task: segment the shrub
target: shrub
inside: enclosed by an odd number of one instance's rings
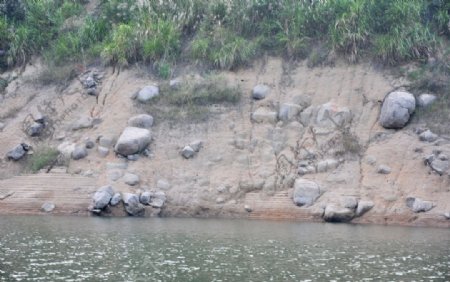
[[[137,61],[138,55],[139,43],[136,37],[134,32],[134,28],[130,25],[126,24],[121,24],[113,31],[111,39],[105,46],[103,50],[101,55],[105,62],[114,66],[117,64],[120,66],[127,66],[131,62]]]
[[[48,166],[56,163],[59,153],[56,149],[49,147],[38,147],[35,151],[27,160],[27,169],[32,172],[35,173],[44,168]]]

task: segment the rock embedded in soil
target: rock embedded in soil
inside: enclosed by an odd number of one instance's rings
[[[390,174],[392,170],[391,169],[389,166],[385,165],[379,165],[377,169],[377,173],[382,174]]]
[[[77,160],[79,160],[85,158],[88,154],[88,152],[84,146],[76,146],[72,153],[71,154],[72,159]]]
[[[50,202],[48,202],[44,203],[41,207],[41,211],[45,212],[49,213],[47,212],[52,212],[55,208],[55,204],[54,204]]]
[[[125,156],[131,155],[139,153],[145,149],[149,145],[151,141],[151,134],[149,130],[141,128],[133,127],[126,127],[120,136],[115,146],[115,151],[119,154]]]
[[[43,131],[45,126],[44,125],[44,124],[36,122],[32,122],[34,123],[30,124],[26,130],[27,134],[32,137],[40,136]]]
[[[437,140],[438,139],[438,135],[433,133],[429,130],[427,130],[423,132],[419,135],[419,139],[420,141],[429,142],[433,142]]]
[[[137,185],[140,181],[140,177],[138,175],[130,173],[126,173],[123,177],[124,183],[128,185],[133,186]]]
[[[401,129],[409,122],[411,115],[415,112],[416,102],[414,97],[411,93],[404,91],[396,91],[388,94],[385,98],[382,105],[379,121],[381,126],[385,128],[392,129]]]
[[[153,99],[154,98],[159,96],[160,94],[159,89],[157,86],[151,85],[150,86],[146,86],[139,91],[136,96],[137,101],[141,102],[142,103],[146,103]]]
[[[420,107],[425,108],[432,105],[436,100],[438,98],[434,95],[430,94],[422,94],[418,97],[417,101],[417,105]]]
[[[128,126],[142,128],[148,129],[152,127],[153,125],[154,120],[152,116],[147,114],[142,114],[131,117],[128,121]]]
[[[266,85],[262,84],[259,84],[254,87],[252,91],[252,98],[256,100],[261,100],[267,97],[270,93],[270,87]]]
[[[110,201],[110,205],[113,206],[115,206],[119,204],[122,199],[122,197],[120,193],[115,193],[112,197]]]
[[[290,121],[295,119],[303,109],[302,107],[296,104],[289,103],[285,103],[280,106],[280,111],[279,109],[278,116],[279,120],[284,121]]]
[[[101,157],[106,157],[109,153],[109,149],[101,146],[100,145],[97,149],[98,152]]]
[[[277,112],[273,111],[264,107],[261,107],[251,114],[251,120],[257,123],[270,123],[274,124],[277,122],[278,118],[277,116],[278,116]]]

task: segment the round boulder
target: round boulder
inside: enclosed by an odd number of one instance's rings
[[[151,134],[149,130],[141,128],[133,127],[126,127],[120,136],[115,146],[115,151],[119,154],[126,156],[135,154],[140,152],[144,150],[148,146],[151,141]]]
[[[128,125],[132,127],[145,128],[151,128],[154,120],[152,116],[147,114],[141,114],[131,117],[128,121]]]
[[[146,86],[139,91],[136,96],[136,98],[139,102],[144,103],[148,102],[159,95],[159,88],[156,86],[152,85],[150,86]]]
[[[312,181],[300,178],[295,180],[293,197],[293,201],[296,205],[301,206],[309,206],[313,204],[319,197],[321,193],[320,188],[318,184]]]
[[[404,91],[395,91],[388,94],[384,100],[381,110],[379,121],[381,126],[385,128],[392,129],[399,129],[404,127],[408,122],[411,116],[415,110],[416,102],[414,97],[411,93]]]
[[[254,86],[252,93],[252,98],[256,100],[261,100],[265,98],[269,95],[270,91],[270,87],[266,85],[262,84],[261,84]]]

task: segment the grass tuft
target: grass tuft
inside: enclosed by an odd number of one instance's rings
[[[28,170],[34,173],[38,172],[42,169],[45,168],[50,165],[54,164],[57,160],[59,153],[56,149],[49,147],[47,147],[43,146],[45,147],[40,147],[36,148],[34,154],[31,155],[27,160],[27,164],[26,166]]]

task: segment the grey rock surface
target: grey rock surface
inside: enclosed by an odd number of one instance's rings
[[[262,84],[259,84],[254,87],[252,91],[252,98],[256,100],[261,100],[267,97],[270,93],[270,87],[266,85]]]
[[[195,153],[194,149],[193,148],[189,146],[186,146],[182,149],[181,154],[185,159],[189,159],[193,157],[194,157]]]
[[[88,154],[88,152],[84,146],[76,146],[74,150],[73,150],[71,155],[72,159],[77,160],[79,160],[85,158]]]
[[[157,86],[151,85],[150,86],[146,86],[140,90],[137,94],[136,98],[139,102],[143,103],[147,103],[148,102],[154,98],[160,95],[159,89]]]
[[[300,178],[299,178],[295,180],[294,187],[293,200],[296,205],[301,206],[309,206],[313,204],[319,197],[321,193],[320,188],[318,184],[312,181]]]
[[[151,134],[149,130],[135,127],[126,127],[120,136],[115,146],[115,151],[119,154],[126,156],[131,155],[138,153],[142,151],[150,144],[151,140]]]
[[[54,204],[50,202],[48,202],[44,203],[41,207],[41,211],[45,212],[49,213],[47,212],[52,212],[55,208],[55,204]]]
[[[330,222],[348,222],[352,220],[354,218],[355,214],[353,210],[348,208],[340,207],[330,204],[326,206],[323,217],[325,221]]]
[[[381,110],[379,121],[381,126],[385,128],[392,129],[399,129],[404,127],[408,122],[411,116],[415,110],[416,102],[414,97],[411,93],[404,91],[397,91],[389,93],[385,98]]]
[[[111,186],[107,185],[109,186],[103,186],[99,188],[96,192],[93,197],[93,204],[94,209],[102,209],[106,207],[109,203],[112,197],[114,196],[114,192]]]
[[[356,216],[361,216],[368,211],[374,207],[374,203],[372,201],[362,200],[358,202],[358,205],[356,211]]]
[[[153,125],[154,119],[151,115],[145,114],[141,114],[131,117],[128,121],[128,126],[148,129],[152,127]]]

